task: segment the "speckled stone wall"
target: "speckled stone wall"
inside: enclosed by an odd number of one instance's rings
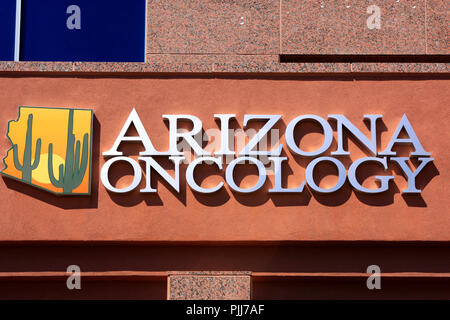
[[[251,272],[214,272],[170,272],[168,276],[168,300],[247,300],[251,299]]]
[[[115,72],[124,73],[317,73],[323,74],[352,73],[449,73],[448,57],[449,49],[450,2],[446,0],[260,0],[221,1],[209,0],[148,0],[146,61],[141,63],[91,63],[69,62],[65,63],[47,62],[0,62],[0,72],[61,72],[66,73],[83,72],[108,73]],[[367,11],[370,5],[376,5],[380,10],[380,28],[369,28],[367,22],[371,15]],[[375,56],[372,62],[360,61],[360,57],[349,57],[348,61],[343,62],[335,59],[343,55],[393,55],[398,57],[379,59]],[[280,60],[280,55],[310,55],[316,59],[305,61],[301,57],[287,64]],[[333,55],[323,61],[323,55]],[[435,55],[444,55],[437,59]],[[407,56],[399,59],[398,55]]]

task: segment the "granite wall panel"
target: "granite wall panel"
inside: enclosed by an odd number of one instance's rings
[[[281,52],[285,54],[425,54],[426,43],[425,38],[425,0],[395,0],[391,1],[385,0],[351,0],[347,1],[337,0],[281,0],[281,19],[282,23]],[[373,19],[378,11],[380,15],[379,24]]]
[[[234,1],[228,0],[220,1],[208,0],[204,1],[188,0],[150,0],[148,4],[148,28],[147,32],[148,38],[147,53],[163,53],[196,54],[200,53],[225,54],[279,54],[279,0],[250,0]]]

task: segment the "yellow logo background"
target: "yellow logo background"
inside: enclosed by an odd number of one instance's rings
[[[2,174],[57,194],[90,194],[91,161],[92,145],[92,125],[93,115],[92,110],[80,109],[25,107],[19,107],[19,116],[17,120],[9,122],[7,135],[12,145],[3,161],[6,167],[1,171]],[[49,162],[53,163],[50,169]]]

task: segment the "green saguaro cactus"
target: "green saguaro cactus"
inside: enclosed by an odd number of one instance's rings
[[[88,140],[88,133],[84,134],[83,141],[83,147],[81,157],[81,164],[80,161],[80,142],[78,139],[75,144],[75,136],[73,133],[73,118],[74,110],[70,110],[69,113],[68,127],[67,142],[65,164],[60,164],[59,169],[59,179],[56,179],[53,172],[53,144],[49,143],[48,162],[48,167],[49,177],[52,184],[53,185],[58,188],[63,188],[63,194],[69,194],[80,185],[83,180],[87,168],[89,147]]]
[[[36,142],[34,162],[31,161],[32,149],[32,132],[33,116],[31,113],[28,117],[27,126],[26,138],[24,151],[22,165],[20,163],[18,155],[18,145],[16,144],[13,145],[13,153],[14,165],[16,169],[22,172],[22,180],[26,182],[31,183],[32,171],[38,167],[40,160],[41,144],[41,140],[39,137]]]

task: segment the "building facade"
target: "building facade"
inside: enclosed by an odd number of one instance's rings
[[[42,32],[32,26],[35,22],[33,1],[22,1],[20,28],[14,14],[15,37],[4,41],[4,61],[0,61],[0,151],[2,159],[0,234],[0,299],[352,299],[449,298],[450,271],[449,160],[449,4],[446,0],[312,1],[276,0],[211,1],[147,0],[125,10],[120,21],[120,7],[111,6],[107,15],[117,15],[116,28],[98,29],[91,14],[103,11],[80,4],[49,12],[60,18],[40,17],[56,23]],[[79,271],[82,289],[69,286]],[[124,33],[119,24],[132,28]]]

